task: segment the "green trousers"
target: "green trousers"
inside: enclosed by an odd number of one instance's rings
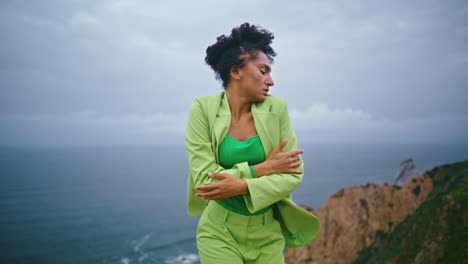
[[[210,200],[199,221],[197,229],[197,246],[201,264],[284,264],[284,258],[283,251],[285,244],[285,240],[282,234],[279,222],[274,218],[272,209],[261,215],[255,216],[247,216],[235,213],[224,208],[215,201]]]

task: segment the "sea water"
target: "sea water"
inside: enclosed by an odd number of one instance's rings
[[[61,263],[155,263],[192,264],[199,263],[195,239],[198,218],[188,216],[186,206],[188,166],[184,145],[169,146],[133,147],[0,147],[0,263]],[[293,193],[294,202],[318,209],[334,191],[353,185],[364,185],[369,182],[380,184],[387,182],[392,183],[399,163],[411,157],[421,173],[436,166],[468,159],[468,145],[327,145],[313,144],[299,147],[306,151],[302,156],[304,160],[304,178],[302,183]]]

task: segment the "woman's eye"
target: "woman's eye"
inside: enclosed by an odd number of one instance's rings
[[[259,71],[263,74],[267,73],[265,71],[261,70]]]

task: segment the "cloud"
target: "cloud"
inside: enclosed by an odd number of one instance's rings
[[[123,129],[137,133],[156,132],[175,132],[179,131],[183,122],[180,121],[187,115],[179,113],[167,113],[159,112],[151,114],[142,114],[128,113],[121,115],[106,115],[93,110],[82,110],[84,111],[73,112],[66,114],[61,114],[53,115],[49,114],[27,115],[5,115],[0,117],[0,121],[6,125],[23,124],[41,124],[44,126],[77,126],[99,128],[110,127]]]
[[[83,12],[77,12],[70,20],[69,22],[70,24],[85,25],[95,26],[99,24],[100,23],[97,17],[91,15],[91,14]]]
[[[4,115],[0,117],[0,121],[1,127],[0,132],[1,144],[42,144],[46,145],[93,144],[161,144],[175,142],[183,140],[183,132],[185,127],[186,113],[166,113],[160,112],[148,114],[130,113],[119,115],[108,115],[92,110],[84,110],[65,114],[8,115]]]
[[[174,143],[183,144],[183,138],[188,114],[183,112],[129,113],[118,115],[111,115],[98,112],[94,110],[84,110],[65,114],[7,115],[0,116],[0,135],[2,140],[1,144],[24,144],[41,142],[41,144],[158,144]],[[399,120],[389,119],[384,117],[378,118],[363,110],[346,107],[331,107],[326,103],[317,103],[303,109],[293,108],[289,110],[291,121],[298,137],[299,143],[468,143],[466,136],[468,132],[468,116],[440,116],[403,118]]]
[[[461,115],[455,116],[440,115],[420,117],[407,117],[403,116],[398,119],[391,119],[384,117],[377,118],[370,113],[359,109],[345,108],[336,108],[330,107],[325,103],[318,103],[310,106],[302,110],[295,108],[290,109],[290,117],[294,128],[301,142],[314,143],[324,142],[328,143],[332,142],[337,143],[364,143],[362,142],[372,143],[468,143],[468,139],[466,136],[468,133],[468,116]]]
[[[105,11],[116,16],[122,16],[149,19],[162,24],[163,23],[168,25],[189,27],[195,25],[203,23],[209,23],[214,20],[219,19],[225,19],[230,16],[232,10],[241,6],[249,6],[250,9],[253,9],[261,3],[244,0],[234,2],[209,0],[201,1],[188,1],[182,2],[166,0],[167,1],[139,1],[121,0],[112,3],[106,6]]]
[[[358,126],[363,123],[370,122],[372,115],[364,111],[348,108],[339,109],[341,108],[331,109],[326,103],[319,103],[308,107],[303,111],[296,109],[290,109],[290,116],[291,118],[299,129],[328,128],[337,128],[353,126]]]
[[[220,83],[215,80],[212,72],[204,63],[204,51],[220,34],[229,34],[232,28],[246,21],[260,25],[275,33],[273,46],[278,53],[274,68],[275,94],[294,103],[295,109],[289,109],[300,140],[332,141],[399,140],[433,142],[439,140],[466,141],[466,109],[463,96],[467,81],[465,70],[468,60],[466,44],[466,4],[449,4],[438,1],[423,4],[400,1],[376,4],[371,1],[338,5],[327,1],[297,1],[286,7],[277,3],[268,3],[268,11],[260,12],[267,2],[217,2],[213,0],[183,4],[173,1],[117,1],[84,1],[69,3],[54,2],[28,3],[5,1],[0,9],[0,29],[5,36],[0,54],[3,59],[3,76],[0,80],[0,86],[5,88],[0,104],[0,142],[7,142],[69,142],[73,141],[116,142],[155,139],[155,135],[180,136],[186,116],[180,111],[188,106],[195,96],[220,91]],[[232,12],[240,6],[250,6],[240,12]],[[50,115],[38,114],[38,110],[47,113],[58,113]],[[93,109],[76,112],[68,112],[87,108]],[[311,99],[315,102],[328,102],[311,105]]]

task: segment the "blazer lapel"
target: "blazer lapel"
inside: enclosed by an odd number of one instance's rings
[[[213,109],[209,109],[216,112],[216,118],[215,116],[212,132],[212,146],[214,147],[213,151],[215,155],[216,162],[219,163],[218,152],[218,147],[222,140],[226,135],[229,129],[231,121],[231,115],[228,101],[225,92],[221,92],[217,98],[218,100],[217,104],[218,106],[217,110]]]
[[[252,104],[251,109],[253,116],[256,129],[261,141],[266,155],[268,155],[276,145],[277,141],[279,145],[280,137],[280,126],[278,116],[274,113],[270,113],[271,107],[269,99],[262,102]],[[212,146],[214,147],[213,151],[215,154],[216,161],[219,162],[218,153],[218,147],[224,137],[226,136],[230,126],[231,120],[231,114],[227,97],[225,92],[221,92],[217,98],[219,103],[219,105],[214,122],[212,132]],[[216,111],[215,109],[211,109],[209,110]]]
[[[271,107],[269,105],[265,105],[266,102],[262,103],[256,103],[252,104],[252,111],[256,129],[258,133],[264,150],[267,157],[276,145],[275,142],[278,142],[279,136],[280,128],[278,116],[275,114],[270,112]]]

